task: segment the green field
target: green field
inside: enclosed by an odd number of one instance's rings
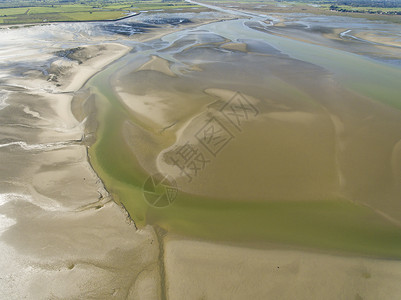
[[[52,1],[48,2],[41,2],[41,7],[32,2],[12,2],[0,3],[0,24],[21,24],[72,21],[84,21],[107,20],[113,20],[125,17],[131,14],[143,11],[159,10],[190,9],[198,6],[187,3],[184,1],[172,1],[150,0],[148,1],[139,1],[109,2],[105,1],[97,2],[75,2],[77,3]],[[14,3],[14,7],[10,6]]]

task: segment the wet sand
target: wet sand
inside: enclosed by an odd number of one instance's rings
[[[85,59],[81,66],[73,62],[62,67],[55,60],[50,68],[54,73],[47,76],[26,76],[3,85],[3,89],[8,90],[7,106],[0,111],[2,124],[1,165],[1,204],[0,208],[2,231],[0,242],[1,299],[41,299],[50,297],[65,298],[107,298],[113,296],[121,299],[135,295],[156,298],[160,295],[159,280],[157,240],[153,230],[149,226],[138,232],[123,210],[115,204],[88,162],[84,133],[84,124],[77,121],[71,111],[72,92],[77,91],[88,78],[112,61],[127,53],[128,48],[120,45],[103,44],[100,51],[99,46],[88,46],[81,49],[93,59]],[[137,251],[145,251],[148,256],[137,256]],[[37,91],[37,86],[45,86],[46,90]],[[17,89],[12,85],[25,86]]]
[[[294,39],[292,27],[280,28],[281,34],[275,34],[276,27],[263,26],[257,18],[215,23],[161,37],[160,41],[149,45],[153,49],[126,56],[119,66],[104,72],[90,81],[89,86],[96,87],[100,106],[98,139],[90,150],[92,162],[107,186],[128,211],[139,227],[150,224],[166,231],[162,234],[166,294],[168,298],[181,299],[201,297],[231,299],[252,295],[256,298],[290,298],[296,295],[301,299],[338,298],[372,299],[376,297],[391,298],[400,293],[396,285],[400,277],[400,204],[399,149],[401,116],[396,79],[400,72],[398,67],[380,62],[384,50],[371,61],[371,52],[380,50],[364,43],[344,40],[339,47],[322,32],[309,33],[305,30],[303,38]],[[170,175],[178,185],[178,194],[170,206],[158,208],[151,207],[142,190],[147,177],[157,172]],[[283,275],[274,264],[278,263],[285,265]],[[288,281],[297,278],[291,288],[287,289]],[[378,280],[368,287],[367,282],[374,277]],[[245,108],[246,112],[234,111],[239,107]],[[220,132],[212,137],[209,132]]]
[[[399,297],[401,290],[398,284],[401,273],[400,262],[350,257],[332,256],[318,253],[272,248],[267,250],[253,249],[196,241],[181,240],[172,238],[167,244],[165,252],[169,299],[194,299],[203,297],[207,299],[242,299],[246,298],[259,299],[366,299],[395,299]]]
[[[243,41],[249,49],[247,53],[226,47],[226,39],[215,34],[194,32],[188,37],[182,37],[169,47],[170,54],[160,51],[158,59],[152,52],[152,58],[130,71],[130,65],[123,68],[115,81],[114,88],[123,104],[134,118],[121,123],[124,132],[121,138],[128,144],[147,175],[155,171],[169,173],[175,177],[182,191],[194,195],[234,200],[261,201],[301,200],[308,201],[332,200],[344,198],[370,205],[376,201],[379,211],[384,207],[368,188],[361,193],[362,187],[372,181],[377,194],[382,194],[388,183],[394,191],[386,196],[395,204],[400,186],[397,179],[389,180],[398,166],[388,164],[393,146],[400,138],[397,125],[401,122],[399,110],[384,105],[375,97],[368,100],[368,96],[349,89],[352,85],[341,86],[346,77],[336,69],[326,70],[321,66],[290,57],[254,40]],[[222,155],[217,153],[220,149],[206,149],[199,138],[199,131],[213,115],[223,125],[230,141]],[[169,159],[188,142],[198,150],[201,146],[207,167],[193,175],[190,169],[182,170]],[[220,109],[231,102],[236,90],[240,90],[248,110],[253,110],[237,124]],[[399,217],[398,210],[390,205],[384,212],[396,219]],[[359,137],[363,127],[370,131],[372,138],[368,139]],[[135,142],[127,138],[141,135],[141,148],[135,147]],[[396,99],[389,88],[389,102]],[[373,170],[360,173],[362,165]],[[194,46],[192,40],[195,36],[201,42]],[[140,149],[145,149],[148,159],[144,159]],[[384,123],[374,123],[375,119],[386,119]],[[182,48],[184,40],[188,39],[186,48]],[[155,156],[149,159],[149,148]],[[168,62],[166,58],[171,56],[175,59]],[[347,131],[347,141],[342,139]],[[396,90],[395,82],[389,83]],[[387,67],[382,66],[384,73]]]
[[[94,141],[96,127],[95,114],[95,100],[86,89],[80,89],[90,77],[129,52],[132,47],[115,42],[116,36],[102,32],[104,24],[63,24],[2,29],[1,66],[0,120],[2,125],[0,132],[1,171],[0,196],[0,298],[9,299],[79,298],[156,299],[163,297],[163,273],[160,262],[161,246],[154,228],[146,226],[138,230],[133,221],[122,207],[117,205],[88,161],[88,146]],[[156,30],[136,37],[126,38],[127,43],[155,38],[162,33]],[[176,31],[179,27],[165,26],[164,33]]]

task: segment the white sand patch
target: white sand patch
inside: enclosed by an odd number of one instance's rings
[[[168,76],[170,76],[175,77],[176,75],[170,68],[170,62],[164,59],[157,56],[152,56],[150,60],[137,69],[137,71],[145,71],[147,70],[160,72]]]
[[[130,48],[119,44],[110,43],[108,44],[102,44],[102,50],[99,51],[98,47],[88,46],[86,47],[89,51],[93,53],[92,58],[84,62],[72,71],[73,76],[70,82],[67,86],[63,87],[63,91],[73,91],[77,90],[92,76],[106,66],[119,58],[123,56],[130,51]]]
[[[25,150],[29,151],[33,150],[38,151],[47,151],[54,150],[66,147],[71,143],[67,142],[58,142],[54,143],[38,144],[27,144],[26,142],[22,142],[18,141],[19,142],[14,142],[2,144],[0,144],[0,148],[15,146],[18,146]]]
[[[0,110],[1,110],[8,106],[8,103],[6,101],[8,98],[9,92],[5,91],[1,91],[0,94]]]

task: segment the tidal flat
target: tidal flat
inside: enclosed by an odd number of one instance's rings
[[[138,226],[149,224],[159,226],[168,232],[191,237],[238,243],[251,243],[261,246],[272,243],[387,258],[399,258],[401,251],[400,207],[399,200],[401,188],[399,150],[401,116],[398,85],[401,72],[396,64],[387,64],[355,52],[354,42],[343,41],[338,50],[331,46],[332,40],[314,31],[319,40],[327,39],[326,43],[319,44],[293,39],[291,25],[288,30],[290,37],[284,37],[286,26],[280,27],[280,35],[274,34],[275,27],[265,25],[263,15],[203,25],[166,35],[134,49],[116,65],[94,77],[88,84],[95,89],[100,113],[97,141],[89,150],[93,164],[107,186],[128,211]],[[178,192],[173,204],[163,208],[149,206],[143,194],[143,185],[147,178],[156,172],[172,176],[177,184]],[[360,43],[359,48],[370,48],[375,46]],[[345,51],[348,42],[352,51]]]
[[[156,38],[159,34],[177,30],[178,25],[170,25],[174,20],[144,14],[136,20],[142,24],[125,22],[63,23],[32,26],[0,26],[0,247],[0,299],[133,299],[156,299],[162,297],[162,279],[159,261],[160,251],[157,234],[151,226],[145,226],[138,230],[124,209],[117,205],[88,161],[88,147],[94,140],[96,124],[93,120],[96,115],[93,103],[84,100],[89,94],[86,88],[81,89],[89,78],[129,52],[133,43],[139,44],[141,39]],[[147,26],[155,18],[164,22],[163,27],[157,25]],[[205,18],[210,21],[215,15],[206,13]]]
[[[1,29],[0,66],[0,154],[0,298],[9,299],[315,299],[398,299],[401,294],[401,204],[401,130],[399,25],[360,19],[302,14],[264,14],[208,6],[209,11],[158,13],[143,13],[132,19],[106,23],[52,24]]]

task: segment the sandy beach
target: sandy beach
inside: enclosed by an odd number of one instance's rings
[[[84,133],[85,121],[78,122],[70,109],[74,93],[79,90],[88,79],[103,68],[128,52],[131,48],[121,45],[103,43],[99,45],[82,46],[74,53],[81,58],[80,64],[75,60],[56,59],[51,63],[48,74],[44,76],[37,72],[2,82],[2,89],[7,91],[6,106],[0,112],[2,124],[1,135],[1,199],[0,204],[1,222],[0,297],[5,299],[84,298],[139,298],[156,299],[160,294],[157,238],[152,227],[147,227],[137,231],[134,224],[123,209],[115,204],[88,162]]]

